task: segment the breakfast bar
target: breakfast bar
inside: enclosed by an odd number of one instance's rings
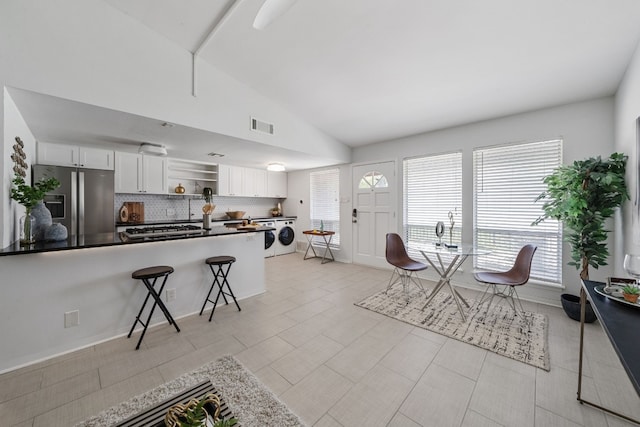
[[[214,227],[197,235],[169,236],[157,239],[123,239],[121,233],[107,233],[83,236],[56,243],[40,243],[26,248],[16,244],[0,250],[0,267],[3,296],[0,300],[0,334],[3,338],[3,344],[0,348],[0,373],[101,342],[126,335],[146,294],[130,276],[137,269],[155,265],[168,265],[176,269],[162,297],[175,319],[198,313],[211,285],[210,271],[204,260],[213,256],[233,256],[238,260],[235,268],[231,270],[229,279],[238,300],[265,292],[264,245],[264,232],[273,228],[261,227],[250,230],[240,230],[230,227]],[[149,324],[167,323],[159,309]],[[208,316],[202,316],[202,321],[207,322]]]

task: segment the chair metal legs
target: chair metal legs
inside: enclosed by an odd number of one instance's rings
[[[492,303],[494,297],[498,296],[506,300],[516,314],[520,313],[526,320],[525,312],[518,294],[514,286],[506,285],[488,284],[478,304],[479,307],[486,301],[488,300],[487,311],[488,311]],[[491,288],[492,293],[487,293]],[[499,286],[503,286],[503,288],[499,290]]]
[[[411,284],[413,284],[422,292],[426,295],[427,293],[423,286],[420,282],[420,278],[413,271],[405,270],[396,267],[393,271],[388,285],[385,291],[386,294],[394,285],[401,283],[403,288],[403,292],[407,297],[408,293],[408,289]]]
[[[213,281],[207,296],[201,309],[200,314],[201,316],[208,301],[214,304],[208,321],[211,322],[218,302],[221,294],[226,305],[230,304],[225,296],[230,296],[237,307],[238,311],[242,311],[228,282],[228,276],[231,265],[234,262],[225,262],[227,263],[208,264],[213,274]],[[210,296],[216,285],[219,287],[215,301],[210,300]],[[228,292],[223,289],[226,284]],[[215,264],[217,267],[217,272],[214,268]],[[227,267],[225,272],[224,268],[225,264]]]
[[[143,329],[136,346],[135,349],[138,350],[144,337],[156,307],[159,306],[168,322],[174,326],[177,332],[180,332],[180,329],[163,302],[161,298],[162,293],[170,273],[163,275],[163,280],[158,290],[155,290],[155,284],[159,277],[153,278],[153,282],[150,282],[149,278],[141,278],[148,291],[148,293],[138,314],[126,338],[130,338],[134,331],[136,325],[139,323],[143,326]],[[154,300],[146,322],[141,319],[142,314],[151,296]]]

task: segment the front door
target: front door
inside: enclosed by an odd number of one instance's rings
[[[396,200],[395,161],[360,165],[353,167],[353,205],[354,209],[353,216],[353,263],[383,268],[387,266],[385,255],[386,237],[387,232],[396,232]]]

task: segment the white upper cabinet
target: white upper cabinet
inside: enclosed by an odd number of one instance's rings
[[[134,193],[167,194],[167,159],[162,157],[146,156],[141,154],[121,152],[115,152],[115,193]]]
[[[167,194],[167,159],[162,157],[147,156],[143,155],[142,167],[143,177],[142,181],[143,185],[143,192],[147,193],[162,194]]]
[[[273,172],[269,171],[267,174],[267,189],[266,193],[267,197],[280,198],[287,198],[287,172]]]
[[[38,142],[37,147],[37,164],[87,168],[91,169],[114,170],[114,151],[97,148],[82,147],[73,145]]]
[[[244,171],[245,168],[220,164],[218,166],[218,196],[244,196],[244,180],[245,176]]]
[[[244,182],[245,185],[244,192],[245,195],[251,197],[267,197],[267,171],[258,169],[248,168],[244,168],[244,175],[245,173]]]
[[[273,197],[268,194],[267,186],[268,182],[267,171],[259,169],[240,167],[220,164],[218,167],[218,195],[223,196],[260,197]]]
[[[142,155],[131,153],[116,152],[115,159],[115,193],[137,193],[142,192]]]

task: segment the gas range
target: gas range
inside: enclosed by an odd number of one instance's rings
[[[146,227],[134,228],[128,228],[122,233],[130,239],[142,239],[157,238],[176,237],[180,237],[188,235],[201,234],[204,230],[198,226],[192,225],[165,225],[161,226]]]

